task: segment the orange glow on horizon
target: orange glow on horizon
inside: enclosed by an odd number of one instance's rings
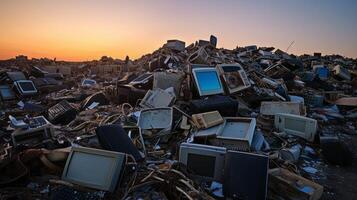
[[[284,50],[288,47],[291,42],[296,41],[288,52],[300,55],[306,53],[320,52],[324,54],[339,54],[350,57],[357,58],[357,31],[355,26],[351,26],[355,12],[347,12],[348,4],[341,8],[344,14],[338,19],[328,9],[322,10],[320,4],[306,6],[302,3],[290,2],[283,4],[273,1],[269,2],[256,0],[253,2],[224,0],[224,4],[217,1],[190,1],[154,0],[149,2],[141,0],[130,1],[118,0],[63,0],[59,1],[49,0],[13,0],[0,2],[0,60],[12,58],[18,55],[25,55],[31,58],[41,58],[46,57],[52,59],[74,61],[81,61],[96,60],[105,55],[115,58],[124,59],[127,54],[132,59],[138,58],[159,48],[169,39],[177,39],[185,41],[187,45],[199,39],[208,39],[211,34],[218,37],[218,47],[232,49],[238,46],[245,46],[254,44],[258,46],[271,46]],[[335,5],[329,5],[335,9]]]

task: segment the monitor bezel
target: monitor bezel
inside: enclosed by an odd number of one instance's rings
[[[124,153],[117,152],[104,150],[100,149],[91,148],[83,147],[72,147],[71,151],[67,159],[65,167],[62,174],[62,179],[66,181],[91,188],[107,191],[112,192],[114,191],[116,187],[119,182],[121,175],[122,175],[123,167],[126,161],[126,157]],[[73,156],[77,152],[95,155],[99,156],[103,156],[110,157],[116,161],[112,164],[114,164],[112,168],[114,170],[111,172],[112,176],[110,180],[109,178],[106,183],[103,185],[98,185],[80,181],[71,178],[67,176],[68,171],[70,166],[71,160]]]
[[[220,73],[221,78],[223,79],[226,85],[226,87],[229,93],[232,94],[241,91],[250,87],[251,87],[251,82],[250,84],[249,79],[247,75],[247,74],[244,69],[240,64],[236,63],[231,63],[233,64],[221,64],[217,65],[217,67]],[[244,73],[248,80],[247,82],[243,79],[241,78],[244,85],[242,86],[237,87],[233,89],[229,88],[227,84],[227,80],[225,74],[224,67],[236,67],[240,69],[236,71],[241,74]]]
[[[195,82],[197,88],[200,96],[206,96],[219,94],[223,94],[224,92],[223,85],[220,79],[220,76],[218,70],[215,68],[201,67],[203,68],[194,68],[193,67],[192,72]],[[220,86],[220,89],[210,90],[203,92],[201,88],[200,87],[198,79],[196,73],[200,73],[198,72],[215,72],[217,76],[217,80]]]
[[[21,94],[27,95],[28,94],[34,94],[38,92],[37,89],[34,84],[33,81],[29,80],[18,80],[20,81],[15,81],[14,83],[16,87],[17,87]],[[33,90],[25,91],[23,89],[21,85],[21,83],[31,83],[34,89]]]
[[[218,181],[222,182],[224,174],[223,171],[224,167],[225,155],[227,151],[227,149],[223,147],[221,147],[206,145],[190,143],[183,143],[180,145],[179,156],[179,161],[187,166],[188,159],[188,155],[189,153],[207,156],[213,156],[216,158],[215,163],[214,177],[209,177],[197,175],[197,174],[193,175],[194,177],[203,179],[205,180]],[[207,166],[203,166],[201,167],[205,167]]]

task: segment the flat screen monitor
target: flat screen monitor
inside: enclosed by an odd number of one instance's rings
[[[16,87],[17,87],[18,91],[23,95],[33,94],[37,93],[37,90],[34,84],[31,80],[22,80],[14,82]]]
[[[192,69],[193,76],[195,80],[198,91],[200,96],[204,96],[224,93],[223,87],[219,77],[218,71],[214,68],[196,68]]]
[[[240,199],[245,200],[265,200],[267,191],[268,179],[268,168],[269,160],[268,156],[249,153],[236,151],[228,151],[226,155],[224,171],[223,191],[226,198]]]
[[[226,148],[206,145],[197,144],[189,143],[181,143],[180,148],[179,161],[187,166],[188,170],[192,172],[195,177],[204,179],[209,180],[222,181],[223,179],[224,157],[226,152]]]
[[[91,188],[113,192],[120,179],[125,162],[126,158],[126,155],[122,153],[91,148],[81,147],[73,147],[68,158],[62,175],[62,179],[70,182]]]

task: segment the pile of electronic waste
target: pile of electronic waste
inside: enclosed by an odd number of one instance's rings
[[[0,199],[209,199],[305,199],[316,200],[325,194],[323,185],[319,184],[317,164],[325,162],[343,166],[353,163],[353,153],[336,132],[348,132],[352,137],[356,135],[357,101],[356,79],[356,60],[336,56],[306,55],[298,57],[270,47],[238,47],[232,50],[216,48],[217,38],[212,35],[209,41],[201,40],[186,47],[184,42],[170,39],[162,48],[137,60],[124,62],[116,80],[85,74],[68,77],[47,73],[35,66],[4,69],[0,74],[0,94],[2,104],[0,142]]]

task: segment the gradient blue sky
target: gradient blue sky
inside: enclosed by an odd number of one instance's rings
[[[45,57],[69,60],[84,60],[99,59],[103,54],[117,58],[123,58],[127,55],[136,58],[144,54],[149,53],[161,46],[168,39],[182,39],[188,44],[199,39],[208,39],[210,34],[218,36],[218,46],[228,48],[255,44],[259,46],[272,46],[285,50],[291,42],[295,41],[289,52],[297,54],[320,52],[324,54],[339,54],[350,57],[357,58],[357,0],[295,0],[190,0],[129,0],[125,1],[114,0],[0,0],[0,59],[5,59],[20,54],[24,54],[30,57]]]

